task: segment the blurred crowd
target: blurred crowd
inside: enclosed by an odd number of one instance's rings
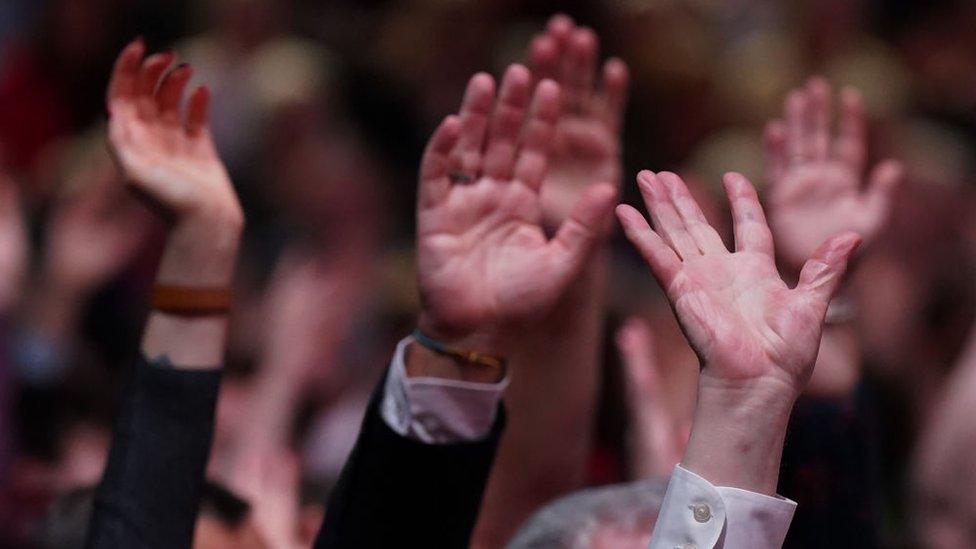
[[[762,184],[762,127],[780,111],[785,94],[814,74],[862,90],[869,118],[870,158],[899,158],[906,169],[887,227],[861,254],[847,289],[858,360],[819,374],[795,415],[786,445],[780,493],[800,502],[787,547],[819,547],[869,527],[863,546],[910,547],[940,538],[947,529],[976,525],[976,467],[968,457],[976,442],[971,416],[976,412],[976,229],[972,188],[976,171],[976,3],[944,0],[618,0],[561,2],[517,0],[3,0],[0,9],[0,547],[68,547],[87,516],[80,496],[97,484],[105,462],[121,376],[136,350],[165,227],[142,204],[123,191],[104,144],[104,88],[117,51],[137,34],[154,50],[170,48],[195,67],[193,82],[208,84],[213,94],[212,129],[247,216],[208,487],[203,506],[216,540],[237,528],[244,506],[265,530],[296,523],[309,541],[318,529],[325,499],[353,445],[370,392],[397,341],[413,329],[418,305],[412,256],[416,169],[424,141],[442,117],[456,108],[468,77],[479,69],[498,74],[508,63],[524,59],[528,40],[554,11],[565,11],[598,32],[604,52],[627,61],[633,79],[624,127],[624,201],[638,203],[632,175],[648,165],[682,174],[715,227],[729,226],[718,180],[733,169]],[[591,486],[669,474],[691,420],[698,364],[659,289],[647,283],[646,267],[618,234],[613,254],[601,393],[586,481]],[[676,440],[646,440],[641,427],[663,420]],[[253,463],[235,464],[246,445],[266,448]]]

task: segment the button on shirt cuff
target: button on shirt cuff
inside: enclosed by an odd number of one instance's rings
[[[449,444],[480,440],[488,436],[495,421],[502,395],[509,382],[509,376],[497,383],[479,383],[428,377],[407,377],[405,365],[406,347],[413,342],[413,337],[407,337],[399,342],[392,360],[386,382],[381,410],[383,419],[389,427],[402,436],[430,444]]]
[[[774,549],[782,546],[797,504],[785,498],[769,496],[735,488],[714,486],[703,478],[677,465],[674,470],[650,542],[650,549]]]

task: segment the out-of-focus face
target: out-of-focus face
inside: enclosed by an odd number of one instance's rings
[[[193,549],[266,549],[267,546],[250,520],[246,520],[236,528],[231,528],[217,519],[206,515],[201,515],[197,522],[194,536]]]

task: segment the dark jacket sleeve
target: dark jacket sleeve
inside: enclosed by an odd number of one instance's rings
[[[862,385],[854,394],[842,399],[817,398],[805,395],[798,400],[792,415],[784,449],[778,492],[796,501],[798,506],[784,545],[789,548],[856,547],[868,549],[881,546],[880,531],[881,517],[877,476],[877,462],[876,442],[879,430],[873,411],[875,404],[868,387]]]
[[[478,514],[484,490],[505,421],[502,407],[490,433],[484,440],[467,443],[441,445],[427,444],[401,436],[387,425],[380,413],[385,383],[385,378],[374,393],[357,441],[329,501],[324,522],[315,544],[316,549],[340,548],[404,547],[466,548]]]
[[[136,364],[125,389],[105,472],[96,493],[86,546],[90,548],[190,548],[212,436],[216,401],[220,376],[219,371],[194,371],[175,369],[164,364],[153,365],[140,358]]]

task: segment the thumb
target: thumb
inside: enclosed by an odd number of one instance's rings
[[[549,245],[563,259],[563,263],[567,266],[568,274],[575,274],[582,266],[589,253],[602,237],[610,221],[617,194],[616,188],[607,183],[602,183],[588,188],[578,200],[570,215],[561,225]]]
[[[815,299],[824,314],[846,271],[850,257],[861,243],[861,236],[851,231],[848,231],[830,238],[818,247],[802,268],[796,290],[807,293]]]

